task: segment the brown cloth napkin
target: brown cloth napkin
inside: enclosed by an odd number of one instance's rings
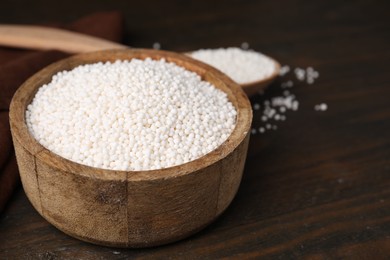
[[[69,56],[69,54],[57,51],[37,51],[6,48],[0,48],[0,213],[13,192],[13,191],[19,184],[19,175],[14,152],[9,125],[9,106],[14,93],[25,80],[44,67],[58,60]],[[122,15],[118,12],[101,12],[86,16],[68,25],[50,24],[53,27],[57,27],[82,33],[118,42],[122,40],[124,29],[124,20]]]

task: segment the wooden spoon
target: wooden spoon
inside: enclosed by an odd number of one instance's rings
[[[108,49],[119,49],[128,48],[128,46],[123,45],[99,38],[75,32],[59,29],[39,26],[21,25],[0,25],[0,44],[5,46],[44,50],[53,49],[71,53],[79,53],[96,51]]]
[[[90,36],[83,34],[60,29],[39,26],[23,25],[0,25],[0,45],[14,47],[44,50],[53,49],[71,53],[79,53],[113,49],[123,49],[130,47],[96,37]],[[255,94],[268,86],[279,74],[280,68],[280,64],[272,58],[268,58],[274,62],[275,69],[273,74],[266,78],[253,82],[242,84],[240,84],[248,96]]]

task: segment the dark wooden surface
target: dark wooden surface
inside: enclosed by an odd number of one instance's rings
[[[0,259],[51,259],[74,258],[84,259],[167,258],[218,258],[222,257],[284,259],[390,259],[390,33],[389,4],[385,1],[255,1],[130,1],[70,1],[21,1],[1,0],[0,5],[0,23],[22,23],[45,22],[52,20],[68,21],[90,12],[105,9],[120,9],[126,14],[127,28],[126,43],[138,47],[151,47],[154,42],[160,42],[164,50],[185,51],[206,47],[238,46],[245,41],[255,50],[263,52],[292,67],[312,66],[320,72],[320,78],[311,86],[296,80],[292,91],[301,103],[297,112],[287,112],[287,121],[277,123],[278,130],[252,136],[244,176],[237,196],[226,212],[214,223],[199,233],[182,241],[156,248],[131,250],[109,248],[88,244],[69,237],[48,224],[32,207],[21,188],[17,191],[0,218]],[[262,96],[258,95],[250,99],[254,104],[283,92],[279,86],[287,78],[279,78]],[[329,109],[325,112],[315,112],[313,106],[322,102],[328,103]],[[255,112],[254,126],[260,124],[260,113]]]

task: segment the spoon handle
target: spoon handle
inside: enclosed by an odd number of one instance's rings
[[[11,47],[15,47],[24,48],[45,50],[50,49],[58,50],[70,53],[78,53],[110,49],[118,49],[129,48],[127,46],[106,40],[99,38],[65,30],[39,26],[21,25],[0,25],[0,45]]]

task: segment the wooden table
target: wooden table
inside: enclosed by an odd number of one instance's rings
[[[240,46],[242,42],[248,42],[251,48],[269,55],[292,68],[312,66],[321,76],[312,85],[299,81],[292,73],[275,81],[265,93],[251,98],[253,104],[261,104],[266,100],[282,94],[281,84],[291,78],[295,86],[288,90],[295,94],[300,103],[298,111],[286,111],[287,120],[273,122],[279,129],[252,135],[244,176],[238,194],[229,208],[216,222],[197,234],[179,242],[151,249],[117,249],[91,245],[69,237],[47,223],[31,206],[22,189],[18,190],[0,218],[0,259],[80,259],[171,258],[186,259],[190,258],[211,259],[223,257],[285,259],[390,259],[390,251],[390,35],[389,4],[385,1],[356,1],[352,4],[334,0],[326,1],[222,1],[218,4],[210,1],[142,1],[138,2],[120,1],[78,1],[76,6],[71,1],[63,2],[38,0],[21,7],[19,1],[7,1],[0,3],[0,23],[29,23],[56,20],[68,21],[92,11],[104,9],[120,9],[125,13],[127,21],[127,44],[138,47],[151,47],[155,41],[161,43],[163,50],[186,51],[205,47]],[[254,112],[254,127],[261,127],[261,111]],[[328,110],[323,112],[314,111],[314,106],[323,102],[328,105]]]

